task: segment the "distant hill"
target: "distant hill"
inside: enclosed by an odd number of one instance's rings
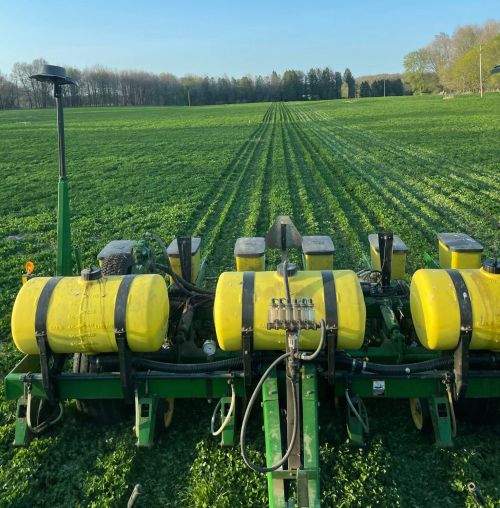
[[[362,81],[366,81],[370,84],[377,80],[390,79],[399,79],[403,80],[403,74],[401,73],[397,73],[393,74],[384,74],[370,75],[354,77],[357,83],[361,83]]]

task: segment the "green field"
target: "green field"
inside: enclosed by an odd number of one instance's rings
[[[209,256],[208,275],[233,268],[233,244],[238,236],[264,235],[276,214],[289,214],[303,234],[331,234],[336,247],[335,267],[359,269],[368,250],[367,235],[381,227],[392,229],[410,246],[409,270],[422,266],[423,251],[437,255],[436,232],[461,230],[483,243],[487,256],[500,253],[500,94],[477,97],[413,97],[180,108],[90,108],[66,110],[67,165],[71,184],[73,243],[80,246],[86,264],[92,263],[101,248],[113,238],[136,238],[152,230],[169,242],[175,235],[192,233],[203,238],[203,253]],[[204,401],[177,401],[173,424],[152,450],[136,450],[130,424],[111,427],[89,425],[76,411],[73,403],[67,404],[63,423],[24,449],[12,449],[15,405],[0,398],[0,506],[124,506],[135,483],[142,483],[145,492],[136,506],[265,506],[266,480],[247,469],[239,458],[239,449],[221,450],[208,433],[213,406]],[[365,506],[439,507],[476,506],[465,490],[466,482],[476,481],[491,506],[500,506],[500,422],[479,425],[461,421],[453,450],[439,450],[413,427],[407,401],[378,401],[367,404],[371,419],[371,442],[365,449],[350,449],[346,440],[343,409],[325,401],[320,408],[323,505],[328,506]],[[38,274],[53,274],[55,262],[55,211],[57,200],[57,174],[55,112],[45,111],[0,111],[0,375],[4,375],[20,355],[10,346],[9,315],[26,260],[34,260]],[[252,430],[255,451],[264,448],[257,410]]]

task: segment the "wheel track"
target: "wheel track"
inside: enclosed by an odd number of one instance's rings
[[[235,241],[237,237],[241,235],[245,218],[249,214],[245,210],[250,207],[250,193],[245,190],[253,188],[255,175],[251,168],[258,168],[258,162],[264,150],[262,141],[269,135],[271,122],[274,116],[270,114],[266,116],[265,126],[253,148],[248,155],[238,166],[239,176],[234,186],[219,212],[201,228],[196,230],[196,234],[204,236],[206,242],[203,251],[205,256],[210,256],[208,270],[217,273],[221,270],[231,269],[233,265],[232,249],[228,244]]]
[[[269,220],[269,195],[270,177],[272,162],[272,157],[276,126],[276,112],[277,106],[274,102],[267,112],[270,112],[268,120],[272,125],[272,130],[267,143],[264,169],[258,173],[251,199],[250,211],[242,231],[242,236],[260,236],[267,229]]]
[[[407,217],[410,222],[418,221],[420,225],[419,229],[427,235],[428,241],[432,244],[436,233],[443,228],[461,230],[464,222],[459,218],[467,217],[467,226],[470,231],[475,231],[481,227],[480,220],[468,209],[460,208],[455,203],[451,204],[441,195],[435,196],[436,201],[429,197],[429,192],[414,177],[406,175],[406,180],[410,183],[401,183],[401,173],[390,168],[385,164],[381,163],[379,158],[374,156],[366,146],[363,150],[341,137],[330,129],[321,129],[335,137],[335,143],[320,132],[321,127],[315,127],[313,123],[310,128],[322,141],[340,156],[349,164],[352,159],[356,160],[355,168],[360,176],[370,182],[372,186],[382,193],[387,189],[392,197],[393,204],[399,208],[401,214]],[[373,176],[373,167],[377,168],[377,180]],[[408,210],[415,210],[411,217],[408,216]],[[425,220],[421,221],[421,216],[425,216]],[[443,210],[447,211],[443,215]]]
[[[357,144],[364,147],[368,143],[379,148],[392,156],[394,165],[411,160],[411,164],[423,170],[419,173],[424,175],[426,184],[442,194],[445,188],[448,194],[452,194],[454,199],[469,207],[474,205],[471,201],[470,196],[457,193],[455,184],[466,190],[475,197],[480,196],[487,199],[495,199],[495,182],[500,185],[500,180],[496,174],[485,177],[476,174],[481,170],[472,166],[466,166],[429,152],[425,157],[425,152],[419,149],[396,144],[390,141],[382,139],[374,133],[343,125],[334,125],[328,117],[321,113],[315,111],[310,114],[321,120],[326,120],[322,124],[348,133],[350,139],[356,138]],[[434,181],[435,175],[439,175],[442,179],[439,183]],[[481,213],[481,209],[477,208],[476,212]],[[432,175],[428,169],[432,167]],[[459,168],[461,173],[456,174]]]
[[[381,224],[389,225],[400,233],[407,232],[407,238],[415,242],[413,231],[417,228],[424,236],[424,242],[418,242],[419,247],[429,248],[433,246],[436,232],[441,228],[442,221],[437,214],[433,216],[426,211],[426,220],[421,219],[422,211],[422,203],[418,201],[409,193],[387,178],[377,174],[383,184],[371,174],[370,167],[365,166],[363,171],[360,167],[362,164],[358,157],[348,152],[349,146],[342,140],[336,138],[334,143],[311,125],[309,130],[315,134],[318,140],[336,156],[342,159],[344,164],[353,174],[352,178],[357,180],[357,184],[363,188],[367,206],[383,211]],[[392,204],[393,210],[387,207],[382,210],[380,206],[380,198],[374,195],[374,190],[380,196],[385,198],[386,202]],[[408,205],[411,201],[417,209],[417,213],[410,213]],[[354,164],[351,159],[356,160]]]
[[[244,144],[237,157],[235,157],[225,172],[226,176],[222,185],[218,181],[215,187],[219,186],[217,191],[213,199],[207,192],[206,197],[211,200],[208,207],[200,210],[196,217],[191,221],[191,227],[192,235],[195,236],[211,228],[224,208],[227,199],[223,196],[231,196],[234,189],[234,185],[240,181],[241,175],[241,167],[244,167],[246,163],[255,151],[257,146],[267,131],[269,126],[271,105],[266,112],[261,123]]]
[[[424,163],[423,157],[415,157],[416,152],[412,152],[407,149],[396,150],[390,143],[382,141],[372,133],[366,133],[350,127],[339,125],[333,125],[330,121],[326,124],[322,122],[322,130],[334,132],[335,128],[343,134],[347,133],[349,137],[349,144],[365,150],[367,145],[384,151],[384,164],[378,154],[374,156],[366,152],[367,157],[371,156],[377,164],[385,168],[393,168],[410,164],[414,167],[423,170],[418,172],[419,179],[412,178],[412,174],[409,175],[415,185],[422,189],[427,202],[440,209],[443,204],[456,214],[461,212],[460,207],[465,207],[474,213],[481,215],[485,210],[475,204],[480,195],[489,200],[494,199],[491,183],[486,189],[483,182],[479,187],[471,185],[474,177],[461,175],[457,176],[452,172],[457,170],[451,166],[445,175],[441,168],[445,159]],[[430,195],[428,191],[431,187],[435,192]],[[429,167],[430,166],[435,174],[429,174]],[[315,112],[317,118],[325,119]],[[460,188],[461,192],[457,192],[457,183]],[[436,174],[440,179],[436,182]],[[439,198],[439,202],[435,201]]]
[[[308,169],[312,181],[320,198],[317,203],[325,202],[327,214],[331,221],[330,233],[339,247],[339,252],[337,256],[340,266],[347,266],[352,267],[354,260],[358,260],[358,264],[361,264],[362,255],[364,250],[363,245],[363,231],[366,231],[366,227],[352,227],[353,218],[359,224],[363,221],[358,215],[349,213],[356,204],[345,201],[345,190],[340,186],[331,180],[331,172],[329,167],[319,155],[316,149],[311,143],[305,132],[301,130],[297,122],[291,122],[291,137],[296,140],[292,144],[299,158],[305,161],[305,165]]]
[[[262,120],[256,129],[250,135],[247,139],[239,148],[217,180],[207,188],[209,189],[199,197],[199,205],[194,207],[193,213],[187,218],[179,223],[177,230],[177,234],[183,231],[188,234],[192,233],[199,223],[207,220],[207,215],[213,213],[215,207],[220,202],[221,198],[228,188],[233,182],[236,170],[241,161],[245,159],[255,140],[260,134],[265,127],[267,116],[269,112],[269,107],[265,113]],[[211,199],[211,203],[208,208],[202,206]],[[215,197],[211,197],[215,194]]]
[[[297,196],[298,203],[296,199],[293,200],[294,210],[294,219],[298,227],[299,231],[309,234],[317,234],[322,231],[326,231],[325,224],[317,218],[313,204],[314,198],[311,202],[310,194],[305,183],[302,171],[295,154],[290,136],[290,123],[292,120],[289,110],[286,106],[283,110],[282,134],[285,163],[290,169],[289,176],[293,196]],[[300,208],[297,207],[300,203]]]
[[[283,113],[283,105],[280,103],[278,107],[277,116],[277,120],[279,127],[276,131],[272,162],[272,168],[270,194],[269,204],[271,221],[278,215],[289,215],[294,219],[292,200],[290,193],[288,171],[284,158],[283,139],[282,135]]]

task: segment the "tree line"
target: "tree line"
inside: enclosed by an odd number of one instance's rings
[[[350,69],[346,69],[343,74],[328,67],[322,68],[312,68],[306,73],[299,70],[287,70],[281,75],[275,72],[267,76],[215,77],[189,75],[179,78],[170,73],[161,73],[157,74],[140,71],[115,71],[99,66],[82,70],[72,67],[66,67],[67,74],[79,82],[79,86],[64,86],[65,102],[68,106],[122,106],[165,105],[201,105],[269,101],[291,101],[337,99],[344,97],[351,98],[359,96],[359,89]],[[53,105],[52,91],[50,85],[29,79],[29,75],[36,74],[47,61],[41,58],[29,63],[15,63],[9,76],[0,74],[0,109],[15,108],[45,108]]]
[[[360,82],[359,89],[359,97],[374,97],[395,96],[399,96],[411,93],[405,86],[401,78],[380,78],[382,79],[363,80]]]
[[[500,62],[500,21],[489,21],[481,25],[466,25],[457,28],[451,36],[443,32],[435,36],[432,42],[423,48],[418,49],[407,54],[404,59],[404,79],[411,86],[415,93],[456,92],[466,93],[479,91],[481,78],[479,70],[480,52],[481,50],[483,89],[492,91],[500,89],[500,79],[498,74],[490,75],[490,69]]]

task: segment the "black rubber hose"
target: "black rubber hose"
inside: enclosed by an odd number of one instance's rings
[[[168,255],[167,248],[164,243],[162,239],[155,233],[148,233],[145,235],[152,238],[160,247],[163,253],[166,264],[166,270],[167,274],[171,276],[177,284],[179,286],[183,289],[201,294],[213,296],[215,292],[201,288],[200,288],[189,282],[184,279],[175,273],[171,267],[170,261]]]
[[[379,373],[384,374],[402,374],[417,373],[448,368],[453,365],[454,360],[452,356],[443,357],[425,361],[406,364],[381,364],[352,358],[346,355],[339,355],[336,359],[336,364],[340,366],[344,366],[348,367],[354,371]],[[493,353],[487,354],[472,355],[468,358],[470,367],[497,368],[500,366],[500,359],[498,354]]]
[[[453,362],[453,358],[449,357],[439,358],[426,361],[407,364],[381,364],[345,357],[338,357],[337,361],[339,365],[343,365],[351,367],[353,371],[359,371],[386,374],[404,374],[417,373],[440,369],[450,366]]]
[[[284,283],[287,301],[288,304],[291,304],[291,297],[289,285],[288,274],[288,260],[285,260],[283,264],[283,268],[284,276],[283,274],[284,279]]]
[[[241,368],[243,364],[242,358],[232,358],[206,363],[194,363],[186,364],[168,363],[142,358],[136,358],[133,363],[137,366],[163,372],[180,373],[198,373],[211,372],[221,370],[234,369]]]

